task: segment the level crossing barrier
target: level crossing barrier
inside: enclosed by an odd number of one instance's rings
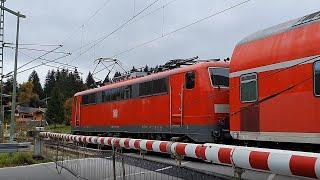
[[[251,170],[261,171],[288,176],[292,176],[309,178],[320,179],[320,154],[316,153],[282,150],[259,148],[218,144],[210,144],[212,143],[200,144],[184,143],[176,142],[151,140],[124,138],[108,137],[88,136],[65,134],[45,132],[41,132],[40,135],[45,138],[51,138],[60,141],[69,141],[86,144],[95,144],[101,146],[109,146],[118,148],[139,150],[140,151],[170,154],[178,159],[181,159],[185,157],[198,159],[216,164],[231,166],[236,170]]]

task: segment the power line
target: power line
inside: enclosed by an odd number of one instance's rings
[[[182,30],[190,27],[194,25],[209,19],[214,17],[218,15],[233,9],[237,7],[247,3],[251,1],[252,0],[246,0],[234,5],[224,9],[215,13],[205,17],[197,20],[187,25],[181,27],[170,32],[169,32],[157,37],[142,43],[130,48],[115,54],[110,58],[114,58],[124,54],[132,51],[141,47],[145,46],[158,40],[162,39],[178,32]],[[100,70],[95,73],[96,74],[104,70],[105,70],[105,68]]]
[[[63,45],[49,44],[43,44],[29,43],[22,43],[20,44],[19,42],[19,46],[61,46]],[[4,43],[4,45],[8,44],[9,45],[15,45],[15,43]]]
[[[52,61],[44,58],[39,58],[39,60],[43,60],[51,63],[59,64],[60,66],[58,67],[63,66],[68,66],[73,68],[77,68],[79,67],[70,64],[58,62],[54,61],[55,62],[50,62]],[[33,57],[25,53],[20,51],[20,53],[30,58],[34,59],[36,57]]]
[[[30,48],[26,48],[20,47],[17,49],[24,50],[34,51],[43,52],[52,52],[49,50],[40,49]],[[51,53],[63,54],[67,54],[71,55],[71,53],[62,51],[54,51]],[[4,47],[12,49],[15,49],[15,47],[8,46],[4,46]]]
[[[88,46],[90,47],[88,48],[82,52],[76,57],[72,60],[76,59],[86,53],[98,44],[104,41],[104,40],[112,35],[122,29],[138,16],[144,12],[160,0],[155,0],[150,4],[140,11],[132,17],[130,18],[122,24],[112,31],[91,42],[86,44],[87,45],[82,46],[82,48]],[[76,52],[80,49],[77,49],[73,51],[77,51]]]
[[[165,8],[176,1],[178,0],[173,0],[171,1],[170,1],[163,5],[157,8],[146,14],[142,16],[139,17],[141,18],[136,18],[135,20],[130,23],[131,24],[132,24],[145,18],[146,17],[151,15],[157,12],[158,11],[163,9],[164,8]]]
[[[252,0],[247,0],[242,2],[241,2],[237,4],[227,8],[223,10],[210,15],[206,17],[202,18],[187,25],[181,27],[168,33],[164,34],[163,35],[150,40],[143,43],[139,44],[136,46],[120,52],[110,57],[112,57],[113,58],[129,52],[136,49],[140,47],[142,47],[153,42],[171,35],[182,30],[190,27],[203,21],[207,20],[232,9],[242,5],[251,1]]]
[[[99,6],[99,7],[85,22],[74,31],[62,41],[62,44],[65,44],[65,42],[72,38],[75,34],[76,36],[76,33],[78,33],[80,29],[91,21],[99,12],[111,2],[111,0],[107,0],[102,6]]]
[[[18,74],[21,73],[31,70],[44,65],[48,65],[50,63],[54,62],[58,60],[66,57],[70,55],[63,55],[63,56],[56,58],[52,60],[50,60],[44,63],[43,61],[42,63],[26,69],[18,72]]]
[[[43,64],[43,66],[45,66],[58,69],[59,70],[60,69],[64,69],[71,70],[68,68],[61,67],[63,68],[60,67],[62,66],[55,66],[47,64]],[[78,70],[79,75],[80,74],[84,74],[83,73]]]
[[[38,57],[24,64],[17,68],[20,69],[37,60],[40,58],[41,58],[49,54],[62,47],[62,45],[58,46],[60,47],[53,48],[55,49],[49,51]],[[68,56],[69,56],[69,54],[65,55]]]

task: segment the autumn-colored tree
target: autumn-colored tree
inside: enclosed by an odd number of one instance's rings
[[[30,82],[26,82],[26,83],[21,84],[18,91],[18,103],[24,106],[27,106],[36,107],[40,105],[39,98],[38,94],[34,93],[33,86],[34,85]]]
[[[65,102],[65,123],[66,125],[70,125],[71,120],[72,112],[73,98],[68,98]]]

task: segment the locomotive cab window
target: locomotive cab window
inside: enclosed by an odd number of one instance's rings
[[[314,92],[315,96],[316,96],[320,97],[320,61],[316,61],[314,64]]]
[[[227,68],[209,68],[209,71],[211,82],[214,88],[215,87],[229,87],[229,69]]]
[[[240,98],[242,102],[253,102],[257,100],[258,99],[258,95],[257,78],[257,74],[247,74],[249,75],[244,75],[240,77]]]
[[[195,86],[195,72],[187,72],[185,75],[185,85],[186,89],[193,89]]]

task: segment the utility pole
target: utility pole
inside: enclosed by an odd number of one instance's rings
[[[19,13],[21,12],[16,12],[7,8],[3,6],[0,6],[0,10],[1,9],[14,15],[17,17],[17,25],[16,38],[15,57],[14,68],[13,83],[12,102],[11,113],[10,132],[10,143],[13,143],[15,138],[15,116],[16,96],[17,78],[17,67],[18,55],[18,51],[19,45],[18,47],[19,41],[19,32],[20,18],[26,18],[26,16],[21,14]],[[1,95],[2,97],[2,94]]]
[[[0,49],[0,70],[0,140],[1,138],[0,143],[3,143],[4,139],[3,138],[3,130],[4,114],[3,97],[3,68],[4,62],[3,64],[4,58],[4,10],[2,9],[0,9],[0,44],[1,42]],[[4,6],[4,4],[5,0],[1,0],[0,5],[3,6]]]

